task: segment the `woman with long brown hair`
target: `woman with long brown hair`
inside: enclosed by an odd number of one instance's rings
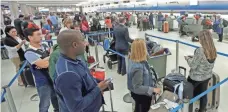
[[[148,55],[145,42],[143,39],[135,39],[132,44],[131,47],[130,60],[129,58],[128,77],[127,81],[128,85],[128,89],[131,91],[131,95],[132,97],[135,101],[135,111],[133,112],[148,112],[150,108],[151,104],[152,97],[153,93],[160,93],[160,88],[153,87],[155,86],[155,79],[154,75],[155,75],[150,69],[149,65],[147,62],[147,57]]]
[[[185,58],[190,68],[190,73],[188,79],[188,81],[192,83],[194,87],[194,96],[196,96],[207,90],[208,82],[212,77],[213,73],[212,72],[217,55],[215,46],[213,41],[211,32],[208,30],[204,30],[200,32],[199,37],[199,41],[201,45],[201,47],[197,48],[195,51],[194,56],[185,56]],[[199,112],[205,112],[206,108],[207,100],[207,96],[203,96],[200,100],[200,108]]]

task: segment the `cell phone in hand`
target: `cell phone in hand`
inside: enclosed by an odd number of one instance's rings
[[[108,84],[109,83],[112,82],[113,78],[109,78],[105,80]]]

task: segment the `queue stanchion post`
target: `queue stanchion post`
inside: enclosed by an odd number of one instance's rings
[[[111,37],[111,35],[110,28],[108,28],[109,36],[110,39]]]
[[[189,99],[183,99],[183,107],[181,111],[184,112],[189,112]]]
[[[95,39],[94,44],[95,42],[95,50],[96,62],[100,62],[99,61],[98,48],[98,43]],[[99,64],[98,65],[99,67]]]
[[[179,41],[177,39],[176,44],[176,72],[180,71],[179,70]]]
[[[5,91],[6,89],[6,93],[5,98],[8,105],[9,112],[17,112],[17,111],[14,100],[13,99],[11,91],[9,86],[7,85],[2,87]]]
[[[118,111],[114,111],[113,104],[112,94],[110,86],[107,88],[109,88],[110,98],[111,108],[111,112],[116,112]]]

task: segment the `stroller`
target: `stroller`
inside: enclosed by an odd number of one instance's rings
[[[109,69],[112,69],[112,65],[119,63],[117,61],[117,54],[114,53],[109,50],[108,49],[104,55],[103,56],[103,60],[105,64],[106,62],[106,56],[108,59],[107,64]],[[113,39],[110,44],[110,48],[108,48],[115,51],[115,42]]]

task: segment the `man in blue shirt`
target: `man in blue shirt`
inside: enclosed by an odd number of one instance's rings
[[[54,33],[58,27],[58,20],[56,16],[52,13],[51,12],[49,18],[51,22],[54,29],[53,28]]]
[[[70,30],[65,30],[58,35],[57,42],[60,48],[61,53],[58,60],[56,64],[56,71],[57,77],[55,80],[55,88],[57,93],[60,100],[60,104],[61,112],[99,112],[101,105],[102,107],[102,102],[103,98],[102,93],[105,88],[107,88],[109,81],[101,81],[101,82],[97,84],[96,79],[94,79],[85,63],[82,61],[76,58],[79,55],[83,54],[85,50],[85,43],[82,35],[80,31]]]
[[[49,53],[48,53],[46,48],[42,46],[41,47],[41,42],[42,38],[41,35],[42,35],[39,29],[29,28],[31,29],[25,29],[26,40],[30,42],[29,48],[27,50],[24,55],[26,59],[30,64],[31,65],[30,67],[33,74],[35,78],[36,85],[38,94],[40,99],[39,108],[39,112],[48,112],[48,111],[50,104],[50,99],[54,108],[54,112],[59,112],[58,103],[57,96],[56,98],[56,93],[54,92],[53,83],[48,72],[49,61]]]

